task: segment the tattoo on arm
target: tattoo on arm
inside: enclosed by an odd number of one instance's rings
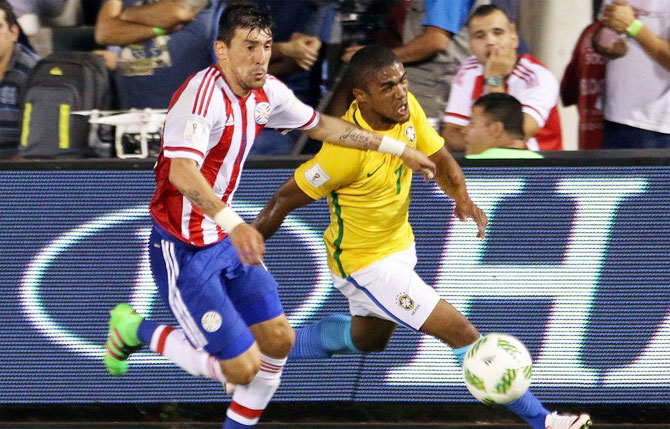
[[[181,193],[200,209],[204,212],[207,212],[215,208],[215,205],[209,200],[204,196],[201,196],[197,190],[192,190],[180,189]]]
[[[348,141],[353,142],[358,145],[362,149],[369,149],[373,146],[371,146],[370,136],[368,132],[352,127],[347,127],[344,132],[339,138],[340,141]]]

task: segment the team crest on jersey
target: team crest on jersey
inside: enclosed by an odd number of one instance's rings
[[[222,323],[222,318],[220,314],[215,311],[208,311],[202,316],[201,320],[201,324],[204,330],[211,333],[217,331],[221,327]]]
[[[261,102],[256,105],[255,110],[255,122],[260,125],[266,125],[269,120],[270,113],[271,111],[271,107],[269,103],[265,102]]]
[[[409,311],[413,309],[415,305],[413,300],[408,294],[404,293],[398,296],[398,305],[404,309]]]
[[[409,125],[405,130],[405,135],[407,138],[411,143],[414,143],[416,138],[416,133],[414,127],[411,125]]]

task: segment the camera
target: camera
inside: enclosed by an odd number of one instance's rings
[[[387,19],[386,14],[390,5],[395,4],[395,0],[338,0],[337,5],[338,9],[337,20],[340,24],[342,28],[342,45],[347,46],[356,44],[363,45],[374,43],[374,35],[380,31],[385,30],[390,28],[390,24]]]

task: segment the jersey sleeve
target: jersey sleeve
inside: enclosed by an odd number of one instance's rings
[[[208,79],[207,74],[203,80],[192,79],[178,96],[176,101],[169,110],[166,116],[163,135],[163,155],[167,158],[187,158],[196,161],[198,165],[201,165],[206,154],[211,130],[224,114],[220,113],[224,109],[222,96],[217,97],[214,84],[208,85],[201,85],[202,82],[206,83]],[[212,75],[211,79],[216,79]]]
[[[429,123],[424,112],[417,99],[410,92],[408,96],[410,112],[412,123],[416,131],[417,141],[417,149],[429,156],[432,155],[441,149],[444,145],[444,140]]]
[[[364,151],[338,146],[324,142],[322,148],[314,157],[297,168],[294,173],[294,177],[299,188],[313,199],[317,200],[327,195],[332,191],[342,188],[354,182],[360,174],[360,166],[365,155]]]
[[[454,34],[458,33],[465,23],[467,19],[470,10],[476,0],[425,0],[425,17],[421,24],[424,26],[432,26],[440,28]]]
[[[558,101],[559,91],[559,83],[553,74],[547,69],[542,68],[535,71],[537,75],[539,83],[520,94],[519,99],[522,105],[523,112],[531,116],[537,123],[539,128],[543,128],[552,110]]]
[[[448,101],[445,113],[444,122],[462,126],[467,126],[470,121],[472,105],[472,96],[474,89],[474,78],[469,65],[464,63],[460,68],[452,82]]]
[[[318,124],[320,118],[318,113],[313,108],[302,103],[286,85],[272,76],[268,76],[266,84],[264,88],[270,102],[271,108],[268,122],[266,126],[270,128],[287,129],[294,129],[309,130]]]

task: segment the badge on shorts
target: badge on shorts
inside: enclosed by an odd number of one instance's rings
[[[404,293],[398,296],[398,305],[405,309],[409,311],[413,309],[415,305],[413,299],[408,295]]]
[[[269,117],[271,109],[270,103],[265,102],[261,102],[256,105],[255,110],[255,122],[260,125],[265,125],[269,121]]]
[[[222,323],[222,317],[218,312],[214,311],[208,311],[203,315],[201,320],[201,324],[204,330],[211,333],[217,331],[221,327]]]

